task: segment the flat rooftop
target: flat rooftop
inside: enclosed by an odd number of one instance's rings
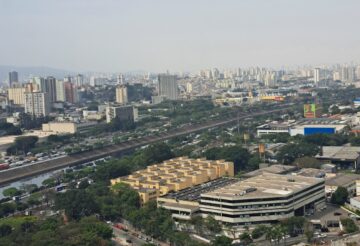
[[[322,149],[322,155],[316,155],[316,158],[322,159],[330,159],[349,160],[354,160],[354,161],[359,157],[360,153],[360,147],[352,146],[323,146]]]
[[[229,200],[245,200],[251,198],[270,198],[287,196],[298,192],[304,189],[315,185],[319,183],[324,181],[324,179],[309,177],[298,176],[288,175],[283,175],[268,173],[263,173],[263,174],[250,178],[213,190],[209,192],[202,194],[201,197],[214,197],[221,198]]]
[[[296,171],[298,168],[296,166],[286,165],[276,164],[268,167],[263,168],[252,171],[244,174],[243,177],[252,177],[260,175],[264,173],[283,174],[290,173],[288,172]]]
[[[356,174],[350,174],[338,173],[335,177],[328,179],[326,179],[325,184],[325,185],[330,186],[345,186],[357,180],[360,180],[360,175]]]
[[[161,197],[166,198],[168,198],[181,200],[192,201],[199,201],[200,199],[200,195],[203,193],[209,192],[216,189],[220,188],[239,181],[239,179],[235,178],[223,177],[218,179],[211,181],[198,185],[181,190],[177,192],[171,192]]]
[[[300,124],[302,125],[297,125],[293,127],[293,129],[297,129],[310,128],[334,128],[338,131],[340,131],[346,127],[346,124]]]

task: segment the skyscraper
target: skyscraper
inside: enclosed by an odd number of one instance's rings
[[[319,68],[315,68],[314,71],[314,82],[317,83],[322,80],[322,78],[321,69]]]
[[[50,112],[51,108],[48,96],[48,94],[43,92],[29,92],[25,93],[25,113],[27,113],[35,117],[39,117],[48,115]]]
[[[34,82],[32,82],[35,86],[34,85],[35,89],[33,90],[41,92],[45,92],[45,79],[41,77],[35,77],[31,80]]]
[[[178,98],[178,87],[175,75],[163,74],[159,74],[158,76],[158,80],[159,84],[158,91],[159,96],[165,96],[167,99],[172,100],[177,100]]]
[[[48,98],[49,96],[50,103],[52,103],[56,101],[56,79],[53,77],[50,76],[45,79],[45,80],[43,92],[49,93],[48,94]]]
[[[126,85],[118,85],[120,86],[116,87],[116,102],[120,104],[126,104],[128,102],[128,98],[127,87]]]
[[[71,82],[64,82],[65,97],[65,101],[73,104],[78,102],[78,98],[76,86]]]
[[[81,74],[77,74],[74,80],[74,82],[75,86],[80,87],[84,84],[84,76]]]
[[[60,102],[64,102],[65,100],[65,93],[64,82],[60,80],[57,80],[56,83],[56,101]]]
[[[17,83],[19,82],[18,77],[18,73],[16,71],[13,71],[9,72],[9,79],[8,77],[9,81],[9,87],[11,87],[15,84],[13,83]]]
[[[124,84],[124,78],[123,74],[119,74],[117,77],[117,84]]]

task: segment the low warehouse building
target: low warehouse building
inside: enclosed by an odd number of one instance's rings
[[[343,169],[350,169],[354,168],[355,169],[360,168],[358,167],[358,163],[360,160],[360,147],[352,146],[323,146],[322,149],[321,153],[315,156],[318,160],[329,162],[336,164],[338,168]]]

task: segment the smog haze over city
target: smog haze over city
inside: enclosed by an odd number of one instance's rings
[[[355,0],[347,0],[343,2],[332,0],[308,0],[298,1],[276,0],[266,1],[262,0],[244,1],[228,0],[224,1],[204,0],[193,1],[189,0],[177,1],[157,0],[153,1],[137,0],[133,1],[93,0],[58,1],[54,0],[11,1],[1,0],[0,5],[0,28],[2,35],[0,64],[18,66],[48,66],[67,70],[121,72],[140,70],[158,72],[169,71],[192,71],[209,67],[219,67],[228,68],[253,66],[284,67],[309,64],[314,65],[359,61],[360,49],[358,45],[360,41],[360,34],[356,31],[359,15],[360,2]]]
[[[274,246],[306,245],[357,246],[360,241],[360,34],[358,29],[360,4],[357,0],[53,0],[0,0],[0,246]]]

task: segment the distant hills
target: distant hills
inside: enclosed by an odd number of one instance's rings
[[[19,78],[21,81],[26,79],[30,77],[31,76],[41,76],[45,77],[50,75],[55,77],[61,79],[65,76],[75,74],[75,72],[66,70],[48,67],[42,66],[26,67],[16,66],[0,65],[0,83],[4,83],[8,78],[8,73],[11,71],[17,71],[19,75]]]

